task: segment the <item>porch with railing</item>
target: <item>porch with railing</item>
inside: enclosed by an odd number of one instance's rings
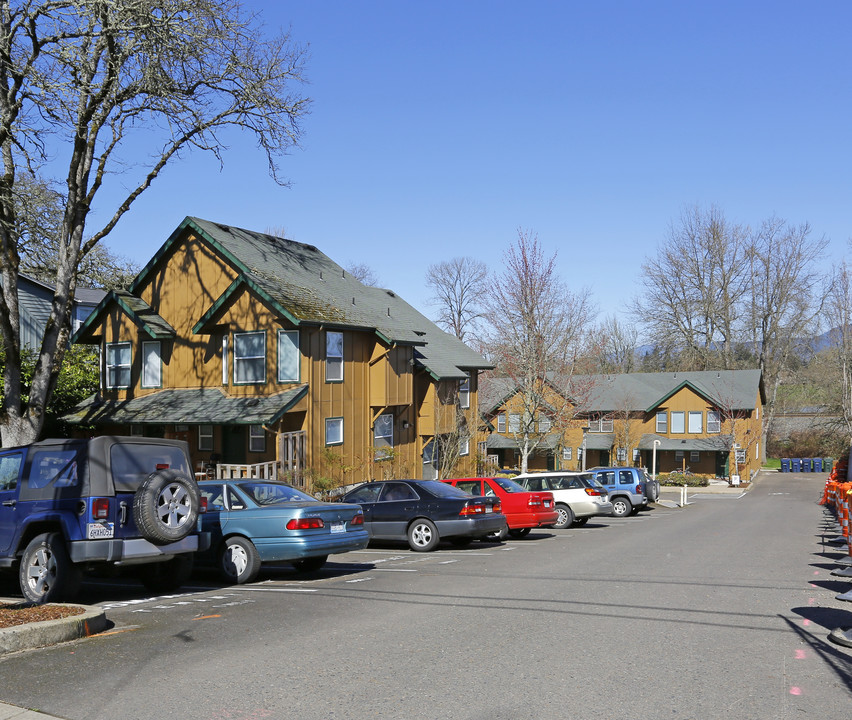
[[[231,463],[225,462],[205,463],[204,473],[208,477],[214,477],[216,479],[252,478],[284,481],[306,491],[305,465],[306,453],[306,433],[302,431],[278,434],[278,454],[279,460],[256,463]]]

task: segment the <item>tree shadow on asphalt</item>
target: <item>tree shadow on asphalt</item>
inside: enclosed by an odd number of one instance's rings
[[[817,638],[809,632],[798,626],[788,618],[778,615],[800,639],[803,643],[809,646],[834,672],[838,679],[852,696],[852,656],[847,652],[829,642]],[[831,631],[838,628],[847,628],[852,625],[852,615],[847,611],[839,609],[808,606],[790,609],[802,617]]]

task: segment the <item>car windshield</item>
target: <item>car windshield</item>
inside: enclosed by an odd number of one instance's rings
[[[492,480],[497,483],[504,491],[508,493],[527,492],[527,490],[516,482],[505,478],[496,477]]]
[[[437,481],[425,481],[418,484],[418,488],[423,488],[435,497],[444,498],[456,498],[458,497],[469,498],[470,494],[449,484]]]
[[[591,474],[583,474],[579,476],[587,486],[595,489],[599,489],[605,487]]]
[[[272,505],[291,502],[316,501],[314,498],[289,485],[276,483],[250,482],[241,482],[237,486],[259,505]]]

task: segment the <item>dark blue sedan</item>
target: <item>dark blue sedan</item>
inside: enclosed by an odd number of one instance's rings
[[[343,495],[343,502],[358,503],[363,509],[366,526],[373,540],[405,540],[413,551],[429,551],[434,549],[442,539],[449,539],[451,543],[460,546],[469,544],[474,538],[484,538],[490,534],[502,530],[506,524],[506,517],[501,513],[499,497],[475,497],[443,482],[428,480],[389,480],[364,484]]]
[[[201,515],[202,530],[211,533],[211,549],[198,557],[201,563],[216,564],[226,581],[239,584],[250,582],[257,576],[262,563],[288,561],[298,570],[311,571],[322,567],[330,554],[342,553],[366,547],[369,537],[364,525],[364,515],[359,505],[321,502],[285,483],[258,479],[203,480],[198,486],[207,503],[207,512]]]

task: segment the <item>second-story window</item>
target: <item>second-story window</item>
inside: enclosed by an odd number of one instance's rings
[[[266,382],[266,359],[265,332],[252,332],[248,333],[234,333],[234,382],[238,384],[258,384]]]
[[[343,333],[327,331],[326,334],[326,381],[335,382],[343,380]]]
[[[159,341],[142,342],[143,367],[142,365],[142,388],[156,388],[161,387],[162,383],[161,374],[161,346]]]
[[[460,381],[458,394],[459,406],[464,409],[469,408],[470,398],[470,378],[466,378],[465,380]]]
[[[656,433],[661,434],[667,433],[668,428],[667,411],[660,411],[656,413]]]
[[[497,432],[502,433],[506,432],[506,413],[501,413],[497,415]]]
[[[551,419],[545,416],[541,416],[538,421],[538,427],[539,433],[547,433],[551,431],[552,425]]]
[[[278,371],[277,376],[278,382],[298,382],[300,377],[299,331],[285,331],[281,330],[278,334]]]
[[[721,415],[719,411],[709,410],[707,413],[707,433],[721,433]]]
[[[703,432],[703,412],[699,411],[690,411],[688,414],[688,432],[696,434]]]
[[[521,432],[521,418],[520,414],[516,413],[510,413],[508,423],[508,432],[517,434]]]
[[[600,422],[601,424],[601,432],[607,432],[605,433],[613,432],[614,423],[612,418],[602,417]]]
[[[671,433],[681,434],[685,432],[685,413],[682,411],[673,411],[671,414]]]
[[[106,349],[106,364],[107,388],[126,388],[130,387],[131,377],[131,344],[128,342],[120,343],[108,343]]]

